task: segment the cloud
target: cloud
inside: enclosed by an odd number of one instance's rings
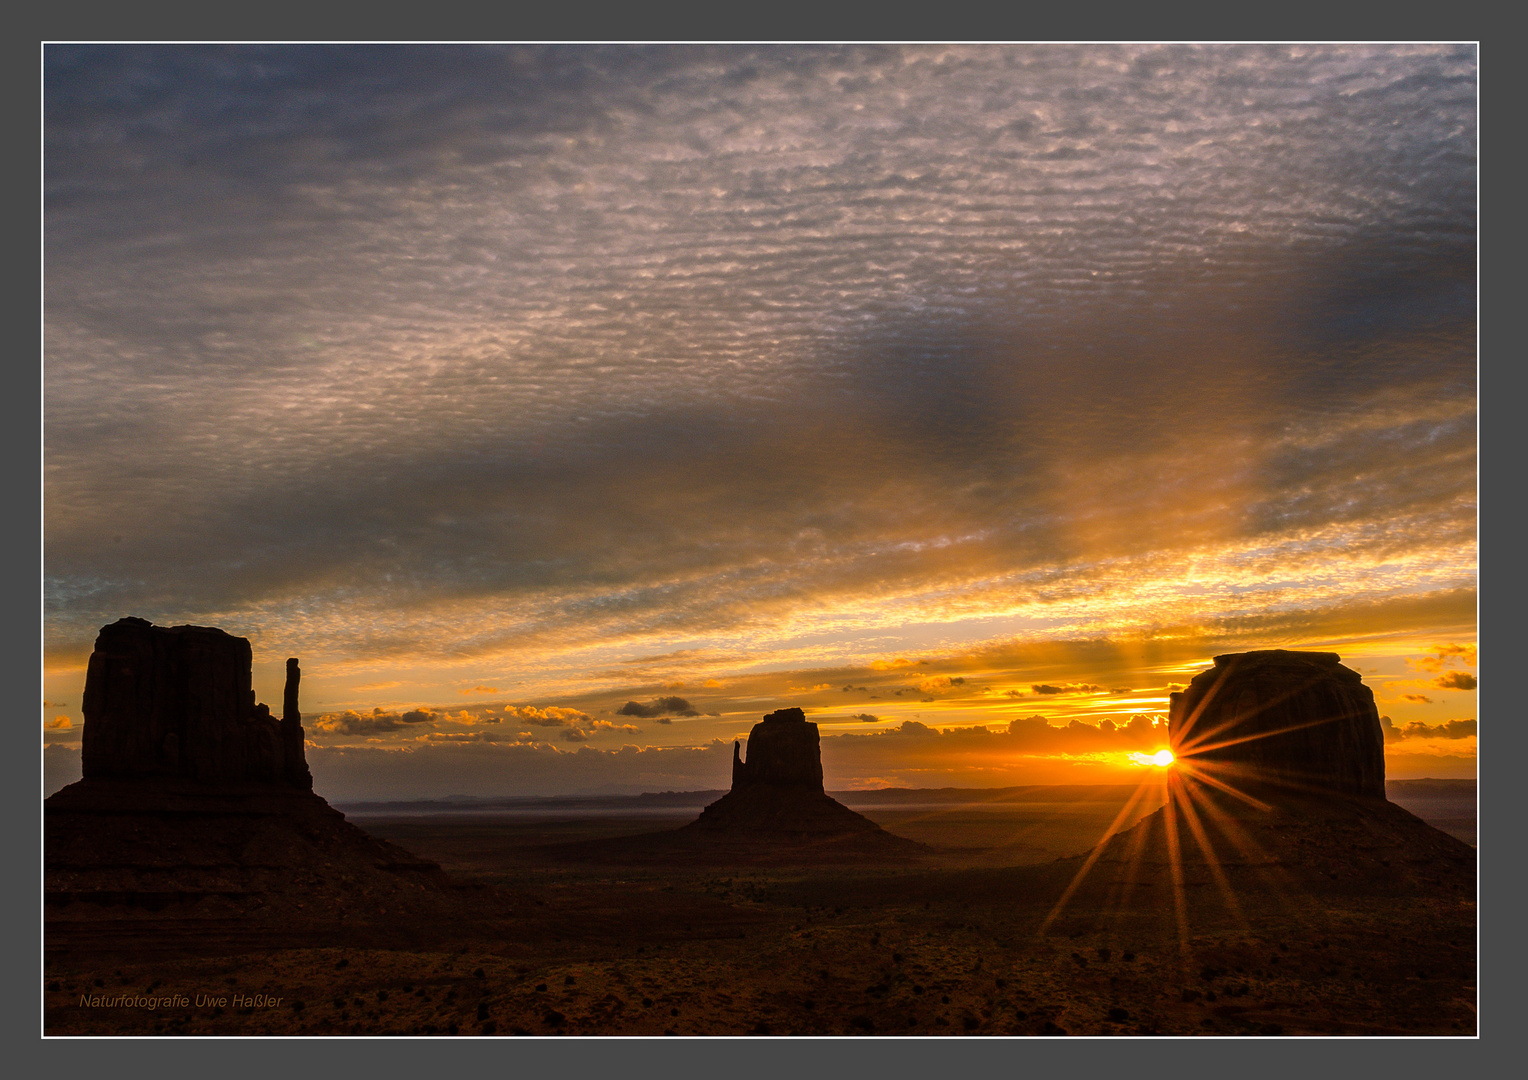
[[[949,745],[973,746],[979,744],[997,754],[1009,752],[1078,754],[1094,752],[1154,749],[1166,743],[1167,719],[1138,713],[1123,724],[1095,725],[1075,720],[1061,726],[1052,725],[1042,716],[1016,718],[1003,725],[980,725],[939,729],[917,721],[908,720],[887,731],[864,735],[849,734],[829,736],[836,739],[938,739]]]
[[[1031,690],[1035,695],[1088,694],[1103,692],[1103,687],[1094,684],[1074,683],[1061,685],[1041,684],[1032,685]]]
[[[618,725],[610,721],[600,719],[596,719],[589,725],[595,730],[606,730],[619,731],[625,733],[638,733],[641,729],[635,725],[627,724]]]
[[[1044,777],[1037,782],[1096,782],[1123,782],[1133,775],[1123,756],[1130,751],[1154,751],[1167,745],[1166,720],[1141,714],[1123,724],[1106,728],[1078,721],[1055,727],[1041,717],[1021,717],[1003,725],[939,728],[912,719],[876,732],[834,734],[821,739],[825,775],[840,778],[859,776],[891,777],[908,786],[941,786],[950,782],[970,786],[1025,782],[1025,777]],[[932,778],[927,785],[916,780],[919,776]],[[1096,781],[1078,778],[1095,775]]]
[[[1435,672],[1454,664],[1461,664],[1472,667],[1477,664],[1478,648],[1475,644],[1462,645],[1450,643],[1443,645],[1434,645],[1430,653],[1419,659],[1409,660],[1408,664],[1416,669]]]
[[[370,713],[363,713],[353,710],[323,714],[312,720],[309,726],[316,733],[332,735],[370,735],[400,730],[422,724],[433,724],[447,716],[443,713],[426,707],[402,712],[393,712],[377,707]]]
[[[1476,677],[1465,672],[1453,671],[1433,680],[1432,685],[1444,689],[1467,690],[1475,690],[1479,683]]]
[[[669,663],[680,661],[688,663],[704,655],[705,650],[695,649],[681,649],[665,653],[632,658],[620,661],[624,665],[647,665]]]
[[[577,709],[555,706],[540,708],[532,706],[504,706],[503,713],[506,718],[535,726],[548,727],[568,727],[580,725],[588,725],[592,719],[587,713]]]
[[[1425,704],[1430,704],[1433,700],[1425,695],[1410,693],[1405,693],[1401,695],[1402,700]]]
[[[482,744],[528,742],[533,741],[534,737],[530,732],[511,733],[491,730],[480,730],[469,732],[442,732],[434,731],[414,736],[414,742],[466,744]]]
[[[316,788],[329,799],[444,797],[453,794],[553,794],[597,790],[651,791],[723,789],[730,775],[732,740],[712,740],[700,746],[593,748],[578,733],[552,742],[496,742],[473,739],[412,739],[398,748],[318,746],[308,752]],[[1165,742],[1165,723],[1142,715],[1111,733],[1082,723],[1058,728],[1035,716],[988,728],[940,729],[912,719],[874,732],[822,736],[824,771],[829,788],[861,786],[878,776],[902,786],[986,786],[1027,782],[1125,782],[1139,773],[1123,763],[1124,750],[1155,750]],[[1099,754],[1116,762],[1111,766],[1099,762]]]
[[[66,731],[72,729],[73,725],[72,721],[68,716],[58,715],[44,722],[44,729],[48,731]]]
[[[1468,45],[1132,46],[166,46],[45,48],[45,647],[78,656],[100,626],[131,610],[166,624],[220,619],[234,633],[339,667],[392,664],[418,678],[502,681],[535,671],[537,701],[579,693],[630,656],[666,669],[623,693],[645,703],[674,669],[727,655],[728,674],[789,662],[796,670],[866,658],[908,682],[928,642],[987,638],[1116,642],[1223,632],[1247,641],[1306,640],[1330,616],[1474,590],[1476,49]],[[1045,686],[1166,676],[1032,667],[1017,676]],[[1465,641],[1457,618],[1418,640]]]
[[[502,692],[496,687],[478,685],[461,692],[465,694],[476,694],[480,693],[489,694],[496,694]]]
[[[308,758],[317,790],[332,802],[366,799],[446,798],[452,795],[542,795],[593,792],[691,791],[725,789],[730,777],[732,745],[731,739],[698,746],[597,749],[586,742],[554,740],[487,743],[452,740],[408,741],[395,749],[366,746],[327,746],[310,748]],[[68,763],[62,754],[54,770],[65,775]]]
[[[1071,753],[1095,751],[1103,749],[1145,749],[1166,745],[1167,722],[1165,717],[1137,713],[1121,724],[1110,722],[1108,727],[1072,720],[1064,726],[1053,726],[1039,716],[1016,719],[1000,730],[1017,746],[1027,750]]]
[[[919,693],[930,694],[950,689],[960,684],[964,684],[966,680],[962,677],[935,676],[920,681],[915,688]]]
[[[1387,744],[1409,739],[1438,739],[1457,740],[1477,736],[1477,723],[1476,719],[1460,720],[1451,720],[1439,725],[1430,725],[1420,721],[1409,722],[1401,728],[1394,727],[1389,717],[1381,717],[1381,723],[1384,739]]]
[[[879,722],[879,717],[867,713],[855,714],[854,719],[864,722],[870,723]]]
[[[61,742],[46,742],[43,754],[43,796],[50,795],[68,784],[78,781],[82,776],[82,755],[80,745]]]
[[[655,698],[648,706],[635,701],[628,701],[618,710],[616,714],[644,718],[655,718],[675,715],[685,717],[692,717],[700,715],[685,698],[673,696]]]

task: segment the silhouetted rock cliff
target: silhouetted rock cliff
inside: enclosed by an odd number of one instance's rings
[[[748,756],[746,762],[741,757],[739,744],[735,741],[732,774],[732,790],[760,783],[782,787],[798,787],[823,793],[823,777],[820,754],[820,739],[817,724],[807,722],[801,708],[786,708],[767,715],[751,729],[748,739]]]
[[[83,701],[82,769],[85,779],[181,779],[214,785],[264,783],[311,788],[297,698],[300,672],[297,660],[289,658],[283,715],[278,721],[251,690],[252,656],[249,641],[215,628],[192,626],[158,627],[140,618],[126,617],[101,629],[88,665]]]
[[[225,944],[306,928],[315,933],[408,916],[439,918],[450,884],[437,865],[363,832],[311,790],[298,703],[300,665],[289,658],[281,719],[253,699],[249,641],[206,626],[157,627],[139,618],[125,618],[101,629],[87,671],[83,708],[83,778],[44,800],[46,941],[50,951],[117,935],[130,942],[148,911],[159,919],[164,940],[206,943],[213,930]]]
[[[735,742],[732,786],[728,794],[706,807],[695,822],[681,830],[746,843],[765,843],[806,839],[820,841],[851,838],[860,844],[914,854],[923,846],[889,833],[824,793],[818,725],[807,720],[801,708],[785,708],[767,715],[749,731],[746,761]]]
[[[1336,653],[1269,650],[1216,656],[1213,667],[1196,676],[1185,691],[1171,695],[1169,733],[1178,756],[1238,786],[1276,787],[1309,793],[1349,795],[1385,799],[1383,737],[1373,694],[1355,671],[1342,665]]]

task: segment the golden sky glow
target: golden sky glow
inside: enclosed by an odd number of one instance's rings
[[[411,47],[407,65],[385,48],[153,46],[47,50],[45,742],[77,747],[84,668],[97,628],[125,615],[219,627],[252,639],[260,699],[278,700],[285,657],[300,656],[314,776],[358,793],[724,786],[731,742],[773,708],[800,704],[821,727],[830,785],[1019,783],[1133,777],[1131,717],[1165,714],[1167,695],[1222,652],[1271,647],[1334,650],[1376,691],[1393,775],[1473,775],[1476,678],[1474,49],[1449,46],[1113,47]]]

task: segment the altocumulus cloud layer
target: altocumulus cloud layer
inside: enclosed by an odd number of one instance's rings
[[[48,48],[46,58],[46,586],[48,646],[64,663],[84,656],[97,627],[124,614],[222,625],[320,665],[490,663],[482,678],[544,678],[571,693],[586,673],[643,651],[706,649],[803,668],[867,662],[913,624],[944,648],[1011,635],[1095,640],[1184,625],[1227,626],[1453,596],[1466,611],[1474,584],[1475,51],[1466,47],[170,47]],[[346,732],[414,726],[355,704]],[[1049,685],[1096,682],[1080,670]]]

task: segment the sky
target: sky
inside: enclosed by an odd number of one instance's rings
[[[84,669],[98,628],[124,616],[219,627],[252,641],[257,695],[279,705],[285,658],[300,657],[309,760],[319,793],[357,799],[723,788],[733,745],[766,712],[796,704],[820,725],[828,789],[1124,782],[1140,772],[1125,753],[1160,746],[1167,695],[1222,653],[1267,648],[1335,650],[1376,693],[1392,777],[1476,775],[1476,48],[1446,45],[370,46],[49,46],[44,49],[44,755],[50,787],[77,776]]]

